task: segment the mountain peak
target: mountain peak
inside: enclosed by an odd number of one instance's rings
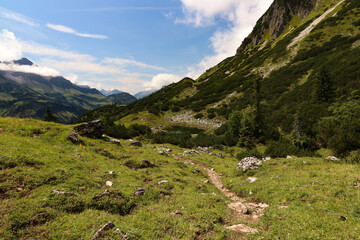
[[[269,40],[273,40],[279,37],[285,30],[287,26],[295,15],[301,19],[306,18],[312,10],[318,0],[275,0],[270,7],[262,17],[257,21],[256,25],[250,35],[246,38],[244,40],[241,45],[237,50],[237,55],[238,55],[245,50],[250,46],[255,46],[263,41],[266,35],[269,37]]]
[[[21,58],[21,59],[13,61],[14,64],[21,65],[26,65],[30,66],[34,65],[33,62],[32,63],[29,59],[25,58]]]

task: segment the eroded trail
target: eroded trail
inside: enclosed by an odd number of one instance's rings
[[[182,160],[186,162],[192,163],[206,170],[210,180],[221,192],[223,194],[233,201],[227,205],[228,207],[233,210],[234,214],[237,219],[242,219],[248,222],[256,222],[264,214],[265,208],[269,206],[264,203],[258,203],[250,201],[244,200],[246,199],[241,198],[235,193],[229,189],[228,189],[223,185],[221,180],[222,176],[213,169],[206,165],[191,159],[179,156],[175,154],[171,154],[174,158],[178,160]],[[243,233],[256,233],[257,230],[248,226],[244,224],[239,224],[235,225],[226,227],[234,232]]]

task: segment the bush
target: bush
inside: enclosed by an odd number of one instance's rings
[[[236,158],[240,160],[244,159],[242,158],[251,157],[256,157],[260,159],[263,157],[263,154],[259,152],[256,148],[252,149],[247,149],[243,151],[238,154],[237,154]]]
[[[283,138],[277,141],[269,141],[266,145],[265,155],[274,158],[283,158],[289,155],[294,155],[300,157],[308,156],[312,156],[316,155],[312,152],[308,150],[299,148],[299,147],[292,144],[288,139]]]
[[[360,149],[359,149],[355,151],[351,151],[349,155],[347,156],[345,160],[347,163],[354,164],[359,164],[360,162]]]
[[[199,113],[195,115],[194,118],[196,119],[200,119],[204,117],[205,116],[201,113]]]
[[[218,128],[214,131],[215,135],[219,136],[225,134],[228,129],[228,123],[225,123],[223,124]]]

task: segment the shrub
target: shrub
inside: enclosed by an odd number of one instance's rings
[[[359,149],[355,151],[351,151],[349,155],[346,157],[345,161],[348,163],[355,164],[359,164],[360,162],[360,149]]]
[[[314,153],[308,150],[299,148],[299,147],[292,144],[288,139],[282,138],[280,140],[276,141],[270,141],[266,144],[267,146],[265,151],[265,155],[275,158],[283,158],[289,155],[293,155],[301,157],[306,156],[314,156]]]
[[[259,152],[256,148],[252,148],[254,149],[247,149],[237,154],[236,158],[240,160],[242,160],[244,158],[249,157],[253,157],[262,158],[263,156],[263,154]]]
[[[204,117],[205,116],[201,113],[199,113],[195,115],[194,118],[196,119],[200,119]]]

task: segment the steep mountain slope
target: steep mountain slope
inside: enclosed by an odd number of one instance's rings
[[[311,136],[315,136],[316,124],[320,118],[331,115],[329,107],[335,107],[358,98],[360,94],[360,65],[360,2],[356,0],[308,0],[304,1],[290,0],[275,0],[271,7],[258,22],[253,31],[239,48],[235,56],[226,59],[206,72],[194,82],[187,93],[173,90],[183,88],[182,82],[170,86],[161,90],[142,100],[141,104],[132,104],[112,117],[120,119],[127,115],[148,111],[160,114],[167,112],[179,116],[183,115],[202,116],[225,121],[234,110],[240,110],[244,113],[253,113],[258,100],[262,110],[263,121],[272,128],[276,128],[289,133],[293,130],[293,125],[296,115],[301,121],[302,131]],[[318,77],[322,70],[326,71],[327,80],[331,88],[331,93],[326,101],[318,99],[319,85]],[[163,96],[163,92],[172,89],[175,95]],[[198,126],[204,128],[200,120]],[[168,109],[176,110],[171,113]],[[159,107],[158,111],[153,110]],[[153,101],[158,98],[158,102]]]
[[[96,89],[77,86],[61,76],[55,77],[47,77],[32,73],[5,71],[0,71],[0,116],[10,116],[35,118],[42,119],[47,106],[51,109],[61,123],[70,123],[85,112],[106,104],[114,103],[121,104],[127,104],[136,100],[134,97],[129,94],[125,93],[108,97],[105,96]],[[13,62],[14,64],[31,66],[33,63],[25,58]]]

